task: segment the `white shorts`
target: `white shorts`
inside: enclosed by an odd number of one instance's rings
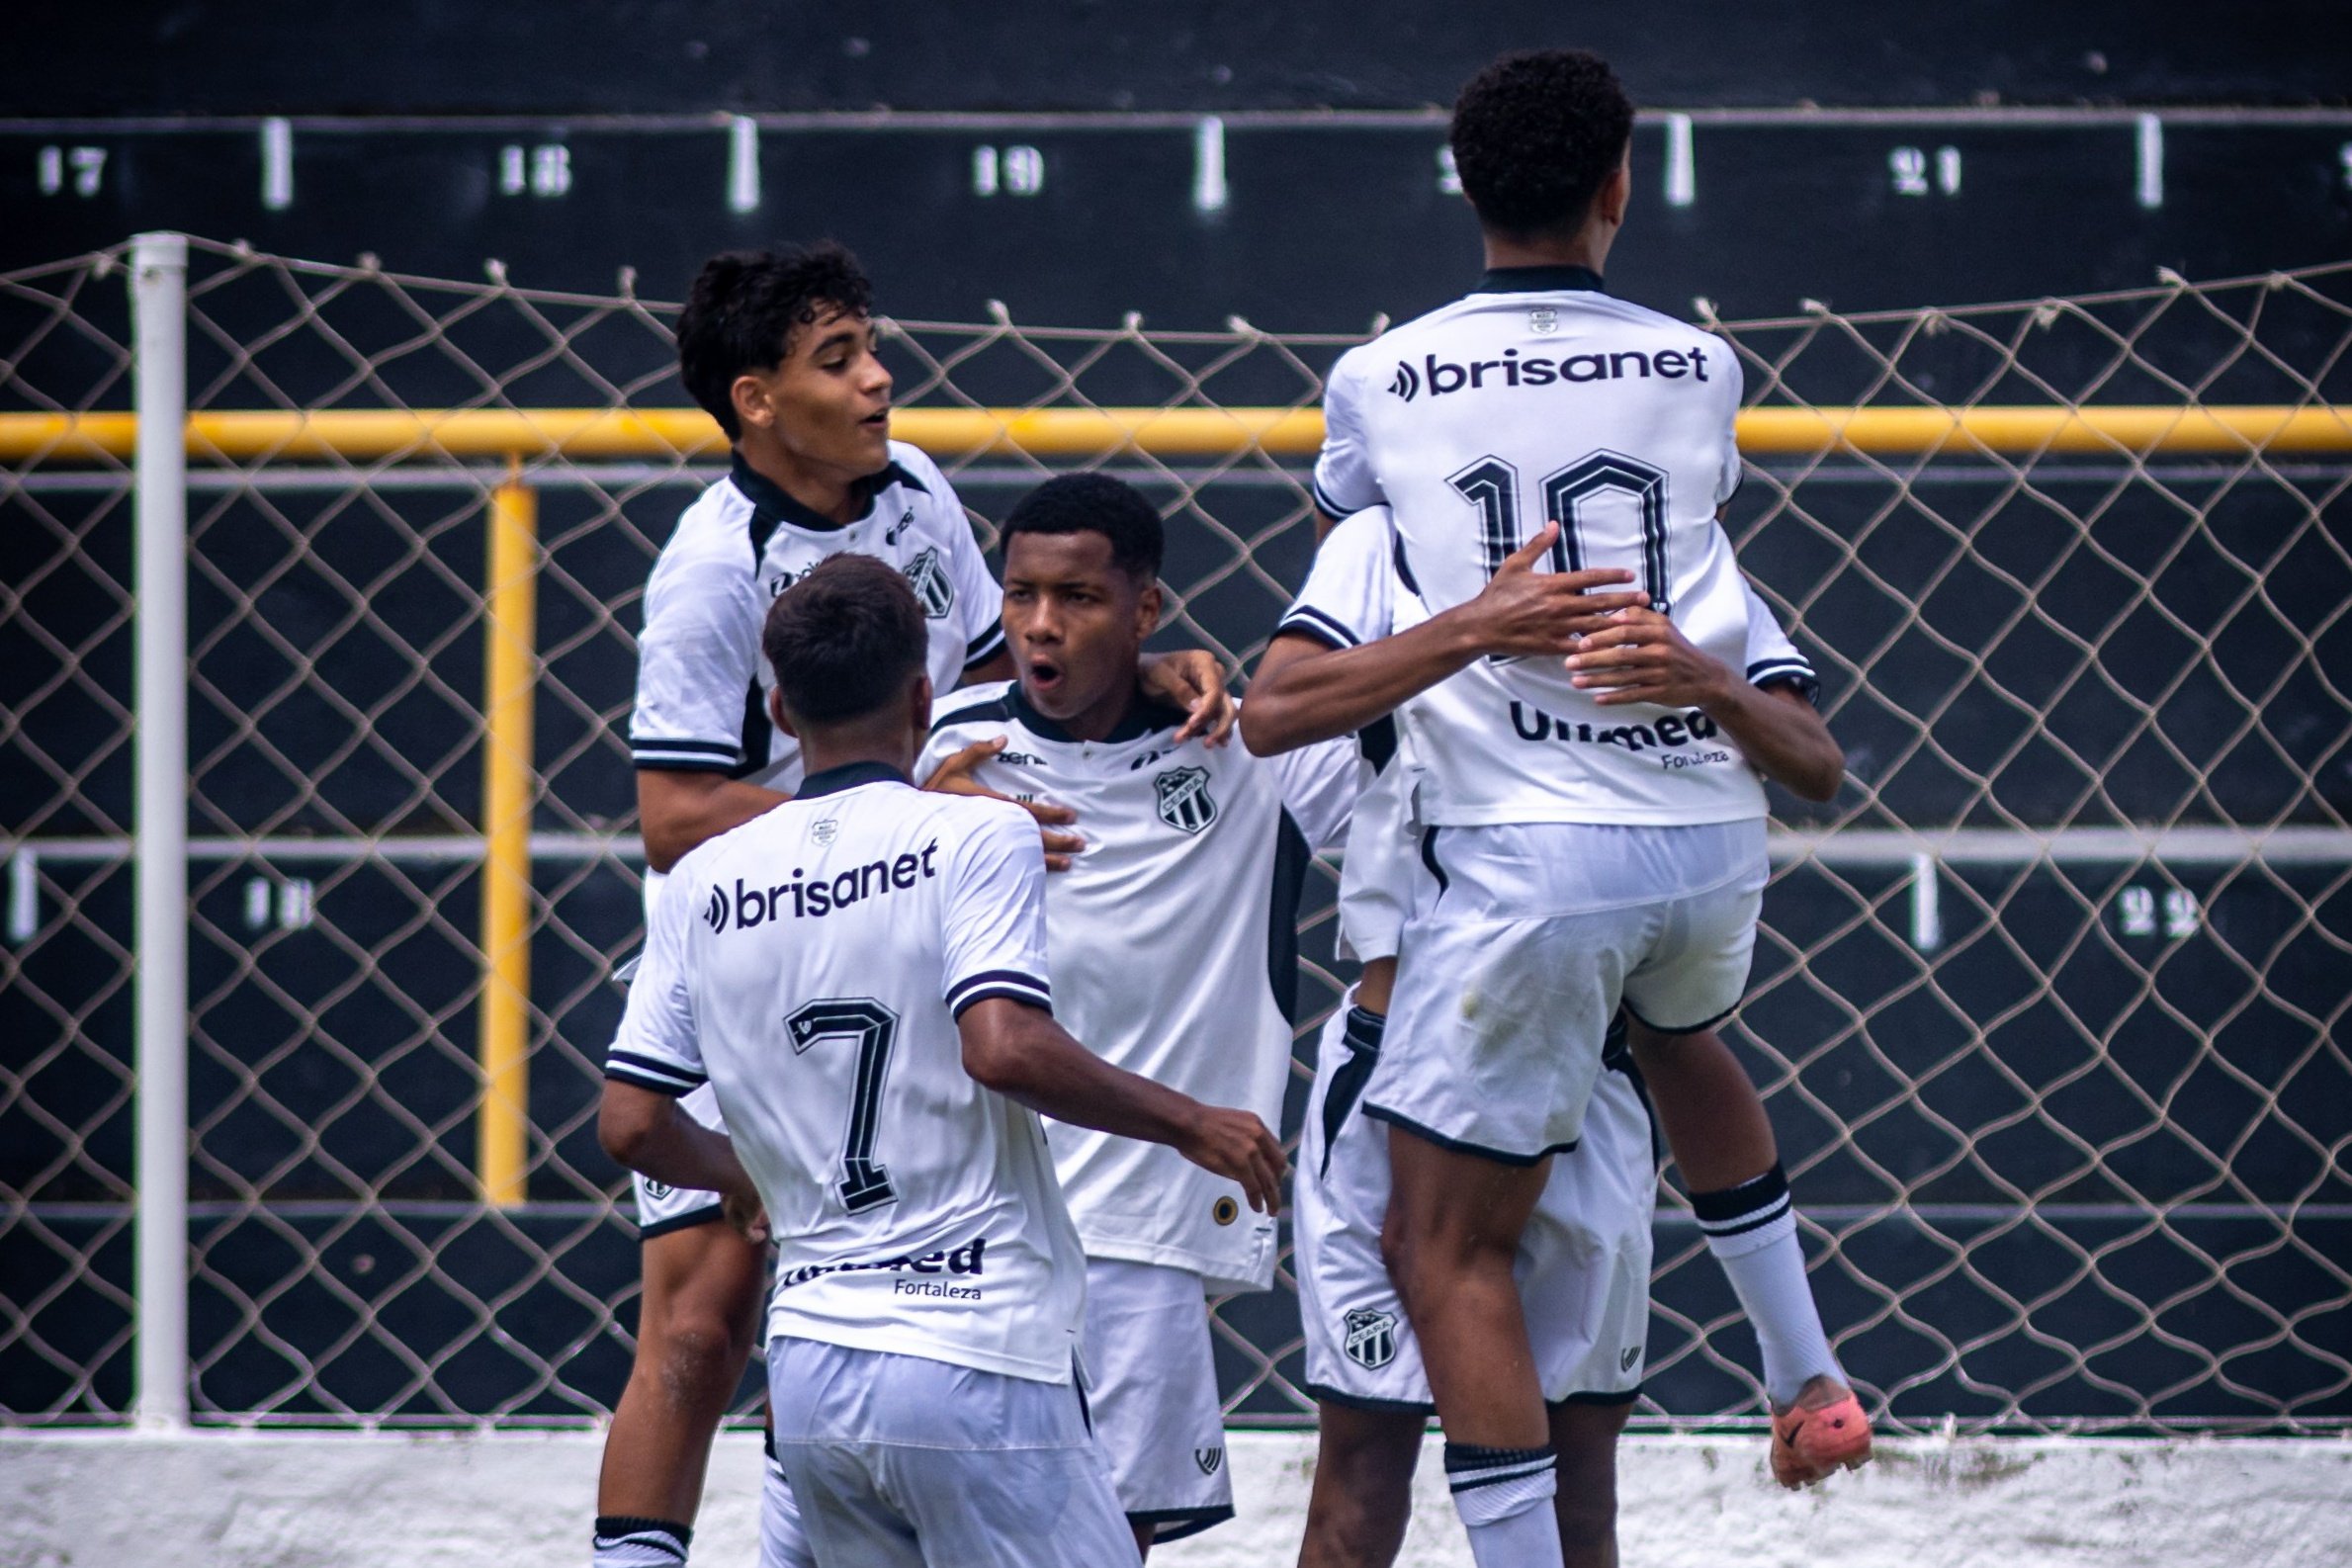
[[[1423,836],[1423,871],[1399,952],[1400,970],[1384,1049],[1364,1095],[1364,1112],[1446,1147],[1522,1166],[1575,1147],[1601,1064],[1605,1034],[1620,1006],[1662,1033],[1693,1032],[1712,1026],[1735,1008],[1745,989],[1769,865],[1761,820],[1676,828],[1559,824],[1429,828]]]
[[[1581,1146],[1554,1159],[1546,1187],[1522,1239],[1516,1270],[1542,1395],[1550,1403],[1629,1404],[1641,1388],[1648,1317],[1656,1165],[1647,1105],[1613,1050],[1592,1095]],[[1361,1053],[1345,1044],[1346,1006],[1324,1028],[1299,1150],[1293,1213],[1293,1258],[1305,1343],[1305,1388],[1320,1399],[1355,1408],[1427,1415],[1435,1411],[1417,1342],[1380,1255],[1380,1231],[1391,1185],[1385,1128],[1349,1105],[1349,1089],[1361,1087]]]
[[[1412,773],[1401,752],[1360,791],[1350,819],[1338,899],[1339,956],[1363,963],[1395,956],[1412,898],[1416,871],[1416,843],[1409,825]]]
[[[1132,1524],[1153,1524],[1155,1541],[1165,1542],[1202,1531],[1233,1517],[1231,1482],[1225,1463],[1225,1440],[1203,1281],[1184,1269],[1123,1261],[1089,1258],[1084,1347],[1092,1421],[1122,1509]]]
[[[673,1187],[634,1174],[633,1184],[640,1241],[724,1219],[722,1198],[716,1191]],[[700,1124],[723,1132],[725,1128],[712,1087],[706,1083],[680,1098],[680,1107]]]
[[[1088,1427],[1084,1397],[1075,1383],[1043,1383],[918,1357],[851,1349],[779,1335],[768,1342],[769,1397],[778,1458],[817,1562],[870,1568],[913,1568],[948,1564],[978,1568],[1099,1568],[1140,1563],[1132,1531],[1120,1511],[1098,1446]]]

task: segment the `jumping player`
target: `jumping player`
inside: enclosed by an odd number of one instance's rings
[[[1045,890],[1058,1016],[1106,1061],[1208,1102],[1240,1105],[1278,1122],[1292,1053],[1297,904],[1308,854],[1342,834],[1356,788],[1355,746],[1340,740],[1268,759],[1180,738],[1183,716],[1142,693],[1135,676],[1139,652],[1162,618],[1163,521],[1143,494],[1109,475],[1076,474],[1049,480],[1022,498],[1003,520],[1003,620],[1018,679],[969,687],[944,702],[918,772],[964,757],[974,782],[1004,796],[1074,808],[1088,840]],[[1094,1423],[1139,1547],[1195,1533],[1233,1515],[1205,1296],[1268,1289],[1278,1247],[1272,1219],[1248,1215],[1239,1190],[1157,1145],[1057,1123],[1047,1129],[1057,1172],[1087,1256],[1086,1358]]]
[[[1422,625],[1372,644],[1262,666],[1256,698],[1316,695],[1370,714],[1397,708],[1426,770],[1417,790],[1423,856],[1437,893],[1406,924],[1392,1027],[1363,1094],[1364,1113],[1388,1123],[1394,1186],[1382,1236],[1446,1430],[1448,1475],[1480,1565],[1560,1563],[1553,1457],[1514,1266],[1552,1155],[1575,1146],[1600,1073],[1604,1031],[1620,1003],[1658,1035],[1695,1035],[1732,1009],[1744,985],[1766,869],[1760,769],[1815,799],[1835,791],[1842,760],[1802,689],[1742,670],[1749,602],[1715,512],[1736,482],[1737,363],[1703,334],[1602,294],[1600,269],[1626,210],[1631,107],[1603,61],[1557,50],[1503,59],[1467,86],[1455,111],[1452,146],[1486,242],[1489,271],[1473,294],[1345,356],[1330,378],[1317,496],[1335,517],[1385,501],[1392,509],[1398,573],[1433,612]],[[1762,1105],[1735,1062],[1677,1050],[1653,1079],[1673,1138],[1676,1106],[1706,1111],[1722,1153],[1764,1159],[1728,1191],[1687,1169],[1701,1220],[1763,1341],[1777,1475],[1791,1485],[1867,1455],[1869,1432],[1820,1332]],[[1518,635],[1481,642],[1458,613],[1480,599],[1525,612]]]
[[[901,569],[924,610],[926,669],[936,689],[1011,673],[999,623],[1000,597],[954,490],[919,449],[888,439],[892,376],[876,357],[871,286],[852,255],[835,245],[718,256],[702,268],[677,326],[681,381],[732,442],[731,471],[688,507],[653,567],[648,590],[631,740],[649,867],[648,912],[660,875],[696,844],[786,800],[802,775],[798,743],[767,717],[772,680],[759,652],[760,619],[782,589],[836,553],[868,554]],[[713,1433],[740,1381],[751,1348],[765,1272],[763,1254],[725,1227],[716,1193],[637,1180],[643,1277],[636,1361],[607,1436],[591,1559],[600,1568],[659,1568],[686,1560]],[[1143,661],[1144,684],[1190,713],[1185,729],[1221,740],[1232,714],[1214,658],[1192,652]],[[1058,814],[1039,808],[1051,848],[1075,847]],[[716,1124],[711,1095],[688,1095],[686,1112]],[[771,1464],[769,1511],[790,1506]],[[789,1538],[766,1553],[771,1568],[789,1559]]]
[[[794,801],[703,843],[680,862],[656,904],[647,954],[610,1055],[599,1134],[609,1154],[668,1185],[720,1191],[779,1244],[767,1351],[773,1428],[817,1561],[881,1568],[946,1564],[1098,1566],[1137,1559],[1072,1381],[1085,1279],[1078,1242],[1055,1182],[1038,1115],[1176,1147],[1270,1216],[1284,1170],[1278,1143],[1254,1114],[1213,1108],[1103,1063],[1054,1023],[1046,960],[1045,870],[1034,820],[1009,803],[915,791],[908,775],[931,719],[922,610],[906,578],[881,562],[850,555],[820,565],[775,603],[762,642],[778,683],[767,712],[804,744],[809,768]],[[708,1082],[733,1138],[681,1112],[675,1097]]]

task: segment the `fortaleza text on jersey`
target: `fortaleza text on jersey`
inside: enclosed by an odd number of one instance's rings
[[[792,917],[823,917],[830,912],[914,886],[917,880],[934,878],[935,838],[919,854],[902,853],[889,862],[878,860],[844,870],[833,877],[803,882],[804,870],[795,866],[790,882],[762,889],[735,879],[732,901],[725,890],[713,886],[702,915],[714,933],[758,926],[768,920],[784,918],[786,895],[790,897]]]
[[[1555,360],[1538,356],[1522,357],[1518,348],[1505,349],[1499,359],[1460,364],[1439,361],[1435,354],[1426,355],[1421,369],[1401,360],[1387,390],[1409,403],[1425,387],[1433,397],[1468,389],[1541,387],[1559,383],[1576,384],[1634,379],[1678,380],[1688,376],[1701,383],[1708,382],[1706,351],[1696,344],[1687,350],[1593,352],[1571,354]]]
[[[798,1266],[784,1271],[777,1280],[777,1290],[787,1289],[825,1275],[857,1271],[868,1271],[979,1277],[983,1274],[988,1239],[984,1234],[964,1247],[937,1250],[923,1255]]]

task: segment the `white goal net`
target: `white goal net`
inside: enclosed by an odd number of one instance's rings
[[[2352,1425],[2352,266],[1980,307],[1717,323],[1747,369],[1749,476],[1729,514],[1744,565],[1818,667],[1851,774],[1828,808],[1776,799],[1775,870],[1750,997],[1729,1033],[1767,1095],[1797,1196],[1823,1314],[1876,1420],[1896,1429],[2302,1432]],[[599,1063],[622,1000],[608,973],[638,942],[640,866],[625,724],[644,579],[677,513],[724,460],[673,380],[666,305],[405,277],[191,242],[187,273],[187,1384],[198,1421],[367,1425],[574,1423],[607,1409],[625,1380],[637,1269],[624,1181],[593,1141]],[[0,277],[0,842],[7,859],[0,1004],[0,1422],[120,1421],[133,1400],[135,1124],[132,326],[125,247]],[[944,464],[981,532],[1044,473],[1103,465],[1143,485],[1170,518],[1171,643],[1203,645],[1246,666],[1306,569],[1319,376],[1351,340],[1258,331],[1048,330],[1003,320],[890,324],[901,430]],[[1757,1418],[1754,1344],[1669,1176],[1662,1192],[1645,1422],[1705,1426]],[[1296,1300],[1288,1278],[1217,1308],[1220,1371],[1236,1424],[1305,1423]],[[1302,925],[1301,1052],[1340,991],[1328,865],[1312,873]]]

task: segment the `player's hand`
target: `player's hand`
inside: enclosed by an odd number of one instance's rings
[[[1176,1148],[1188,1161],[1241,1184],[1253,1209],[1270,1215],[1279,1213],[1280,1184],[1288,1167],[1278,1141],[1256,1115],[1242,1110],[1203,1105],[1196,1123]]]
[[[1139,666],[1139,677],[1144,693],[1187,712],[1188,717],[1173,738],[1176,745],[1198,736],[1209,749],[1225,744],[1238,718],[1238,707],[1225,684],[1226,672],[1220,660],[1206,651],[1190,650],[1144,657]]]
[[[755,1195],[728,1195],[723,1200],[723,1214],[728,1224],[745,1240],[755,1245],[763,1244],[770,1239],[770,1226],[763,1206]]]
[[[1606,628],[1614,612],[1647,605],[1647,596],[1637,591],[1613,591],[1613,585],[1632,582],[1632,572],[1619,568],[1597,567],[1568,572],[1539,572],[1534,569],[1559,534],[1559,524],[1547,523],[1524,547],[1509,556],[1485,588],[1461,608],[1483,653],[1503,657],[1569,653],[1579,646],[1578,640]]]
[[[1620,612],[1608,627],[1584,638],[1578,651],[1564,661],[1576,687],[1594,695],[1597,704],[1609,706],[1642,703],[1685,708],[1716,705],[1732,692],[1734,676],[1727,666],[1691,644],[1669,617],[1647,607]]]
[[[1086,844],[1084,837],[1065,828],[1076,820],[1076,813],[1069,808],[1036,802],[1013,800],[979,783],[973,776],[978,766],[1006,747],[1007,738],[998,737],[966,746],[940,763],[922,786],[925,790],[1009,801],[1027,811],[1039,825],[1048,872],[1066,871]]]

